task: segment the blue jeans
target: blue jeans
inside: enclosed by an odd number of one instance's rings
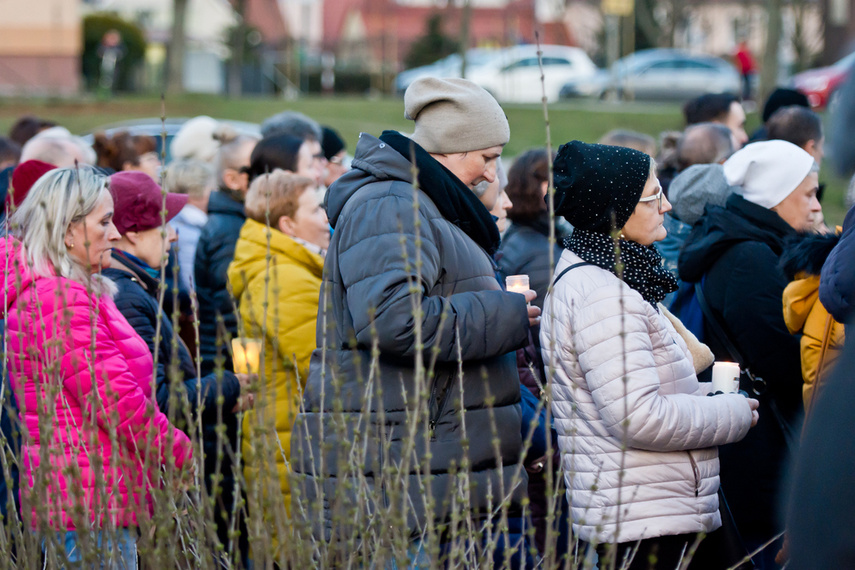
[[[425,551],[423,542],[419,539],[411,542],[408,551],[408,564],[403,568],[399,567],[394,558],[385,563],[384,570],[415,570],[423,568],[428,568],[431,566],[429,557]]]
[[[117,529],[115,533],[102,531],[97,533],[97,540],[98,558],[100,562],[100,568],[115,570],[137,570],[138,566],[137,559],[137,532],[125,528]],[[80,548],[78,531],[57,532],[57,539],[64,548],[69,562],[76,566],[82,562],[83,554]]]

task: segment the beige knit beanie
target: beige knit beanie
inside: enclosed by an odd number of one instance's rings
[[[444,79],[429,77],[414,81],[404,93],[405,119],[415,120],[415,132],[411,138],[428,152],[441,154],[473,151],[508,144],[510,133],[507,118],[497,101],[484,89],[467,80],[456,78]]]

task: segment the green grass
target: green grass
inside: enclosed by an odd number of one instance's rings
[[[300,111],[339,130],[352,150],[361,131],[377,135],[385,128],[411,132],[413,123],[403,118],[403,102],[402,98],[308,97],[293,101],[267,98],[230,99],[217,96],[186,95],[168,98],[165,103],[166,115],[170,117],[190,117],[204,114],[219,118],[258,122],[277,112],[288,109]],[[626,128],[649,134],[657,138],[661,131],[682,129],[682,115],[678,104],[615,104],[594,102],[552,104],[549,109],[553,146],[575,139],[593,143],[612,128]],[[53,120],[77,133],[89,131],[99,126],[132,118],[160,117],[161,113],[161,100],[151,96],[128,96],[105,101],[91,99],[65,100],[0,100],[0,132],[5,133],[17,118],[25,114],[33,114]],[[505,151],[506,156],[512,157],[531,147],[544,146],[546,141],[543,111],[539,105],[505,105],[511,129],[511,140]],[[843,201],[847,181],[836,177],[827,166],[820,177],[828,186],[824,200],[825,216],[830,223],[840,223],[845,213]],[[759,118],[753,112],[748,119],[749,133],[759,125]]]

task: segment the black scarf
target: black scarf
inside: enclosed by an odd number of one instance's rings
[[[435,204],[443,217],[458,227],[487,252],[491,256],[497,251],[500,241],[500,236],[495,222],[490,214],[471,189],[464,184],[450,171],[431,156],[421,147],[410,139],[397,132],[387,130],[382,133],[380,140],[402,155],[410,162],[415,155],[415,164],[418,171],[417,178],[419,187]]]
[[[618,240],[617,248],[620,252],[620,260],[623,267],[621,274],[616,266],[615,241],[609,235],[576,228],[570,237],[562,240],[562,245],[586,261],[613,273],[624,281],[628,286],[637,291],[658,311],[657,303],[661,302],[667,294],[678,290],[678,282],[675,276],[663,266],[663,261],[657,250],[652,246],[644,246],[634,241],[623,239]]]

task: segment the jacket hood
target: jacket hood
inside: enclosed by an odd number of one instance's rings
[[[840,240],[840,234],[799,234],[787,240],[780,261],[781,267],[789,280],[793,280],[801,273],[819,276],[823,265],[831,252]]]
[[[0,261],[4,277],[3,292],[5,302],[0,313],[0,318],[5,318],[7,309],[12,306],[21,294],[35,279],[35,275],[27,263],[23,246],[16,238],[9,236],[0,239]]]
[[[726,252],[736,244],[747,241],[756,241],[768,244],[778,255],[782,252],[786,238],[794,234],[795,230],[774,212],[768,209],[749,202],[739,195],[730,195],[725,208],[714,206],[707,206],[704,215],[693,228],[680,254],[678,263],[680,279],[690,282],[698,282],[712,265]]]
[[[237,201],[222,190],[218,190],[210,194],[208,206],[208,215],[215,214],[223,214],[240,216],[241,218],[245,217],[244,207],[243,203]]]
[[[690,167],[678,174],[671,182],[668,192],[668,198],[672,205],[671,215],[690,226],[694,225],[703,214],[706,204],[724,207],[729,196],[736,193],[736,187],[730,186],[725,178],[723,166],[716,164],[698,164]]]
[[[387,180],[397,180],[412,184],[412,165],[409,160],[376,137],[365,133],[361,133],[355,151],[350,170],[342,176],[328,188],[325,198],[325,205],[330,224],[334,229],[341,213],[349,199],[360,189],[367,184]]]
[[[818,301],[820,279],[818,275],[813,275],[791,282],[783,291],[783,314],[785,323],[790,333],[794,334],[802,331],[809,316],[814,306]]]
[[[282,264],[299,265],[305,267],[320,278],[323,271],[323,257],[312,252],[288,236],[251,219],[247,219],[241,230],[236,246],[234,259],[228,267],[228,279],[236,299],[240,299],[251,281],[260,275],[269,267]],[[267,265],[268,243],[268,231],[269,235],[271,262]]]

